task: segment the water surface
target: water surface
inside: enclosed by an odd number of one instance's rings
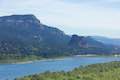
[[[67,71],[72,70],[77,67],[91,64],[100,63],[114,61],[120,61],[120,57],[71,57],[69,58],[60,59],[56,60],[52,60],[38,61],[32,63],[20,64],[0,64],[0,80],[14,80],[14,78],[19,77],[20,77],[33,74],[37,73],[41,73],[47,71],[60,71],[62,70]]]

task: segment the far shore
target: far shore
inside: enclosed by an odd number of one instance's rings
[[[8,62],[2,63],[0,63],[1,64],[28,64],[40,61],[47,61],[60,60],[64,60],[65,58],[78,57],[120,57],[120,55],[96,55],[88,54],[86,55],[78,55],[70,56],[66,56],[62,57],[64,56],[60,57],[50,58],[46,58],[33,60],[28,61],[30,60],[26,61],[22,61],[10,62],[6,63]]]

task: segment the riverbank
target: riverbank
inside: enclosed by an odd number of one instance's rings
[[[8,58],[2,59],[0,60],[0,64],[19,64],[32,63],[33,61],[45,59],[40,56],[30,55],[27,56],[25,56],[21,57],[21,56],[17,58],[18,57],[12,58]]]
[[[76,56],[80,57],[78,56],[83,57],[120,57],[120,55],[116,54],[112,55],[95,55],[91,54],[88,54],[84,55],[74,55]]]
[[[41,73],[45,73],[47,71],[53,72],[66,71],[64,72],[68,71],[72,71],[74,68],[78,68],[80,66],[84,66],[94,64],[100,63],[104,63],[114,61],[120,61],[120,58],[118,57],[78,57],[74,56],[76,57],[71,57],[53,60],[54,59],[50,60],[47,60],[47,59],[34,62],[30,63],[22,64],[0,64],[0,73],[1,77],[0,75],[1,80],[14,80],[15,78],[19,78],[24,76],[37,74]]]
[[[62,56],[49,58],[45,58],[38,56],[33,55],[19,59],[12,59],[0,60],[0,64],[24,64],[31,63],[39,61],[47,61],[60,60],[64,60],[64,58],[78,57],[120,57],[120,55],[94,55],[88,54],[86,55],[80,55],[66,56]]]
[[[0,60],[0,64],[24,64],[36,62],[41,61],[47,61],[60,60],[64,60],[64,58],[68,58],[73,56],[64,56],[54,57],[48,58],[44,58],[40,56],[31,55],[26,57],[25,57],[18,59],[20,58],[16,59],[10,59]]]
[[[59,72],[50,72],[48,71],[44,73],[32,75],[26,76],[22,78],[18,78],[15,80],[120,80],[119,73],[120,75],[120,62],[116,61],[115,62],[103,63],[88,65],[84,67],[75,68],[74,70],[66,72],[63,71]]]

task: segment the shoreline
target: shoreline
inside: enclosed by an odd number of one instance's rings
[[[46,58],[33,60],[24,61],[12,62],[3,62],[1,63],[0,61],[0,65],[3,64],[28,64],[41,61],[49,61],[60,60],[64,60],[66,58],[79,57],[120,57],[120,55],[94,55],[89,54],[85,55],[78,55],[68,56],[62,57],[50,58]]]
[[[43,61],[49,61],[60,60],[64,60],[66,58],[71,58],[69,57],[66,57],[62,58],[55,58],[51,59],[53,58],[47,59],[36,60],[30,61],[20,62],[14,63],[10,63],[13,64],[27,64],[36,62]]]
[[[59,58],[46,58],[33,60],[23,61],[11,62],[4,62],[0,63],[0,65],[3,64],[27,64],[36,62],[43,61],[47,61],[60,60],[64,60],[66,58],[71,58],[69,57],[63,57]]]

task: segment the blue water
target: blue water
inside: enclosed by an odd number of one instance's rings
[[[21,64],[0,64],[0,80],[12,80],[17,77],[21,77],[27,75],[38,73],[41,73],[47,71],[59,71],[63,70],[66,71],[73,70],[73,69],[82,65],[82,66],[91,64],[100,63],[114,61],[120,61],[120,58],[118,57],[71,57],[69,58],[65,58],[61,60],[53,60],[39,61],[31,63]]]

